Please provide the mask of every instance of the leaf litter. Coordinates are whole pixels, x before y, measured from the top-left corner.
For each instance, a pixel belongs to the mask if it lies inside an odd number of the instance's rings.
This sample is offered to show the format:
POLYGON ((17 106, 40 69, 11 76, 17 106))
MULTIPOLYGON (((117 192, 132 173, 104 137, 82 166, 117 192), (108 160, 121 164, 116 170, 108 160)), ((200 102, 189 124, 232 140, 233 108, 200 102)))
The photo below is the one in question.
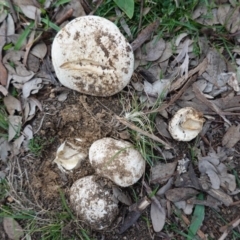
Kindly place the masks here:
MULTIPOLYGON (((209 151, 207 155, 202 152, 197 155, 197 164, 193 165, 191 160, 185 156, 174 162, 158 163, 152 166, 150 181, 152 187, 157 184, 157 191, 153 191, 144 181, 145 195, 137 204, 132 204, 127 195, 120 189, 114 189, 115 197, 124 204, 130 205, 130 219, 126 218, 120 232, 124 232, 136 222, 150 204, 150 214, 154 231, 158 232, 162 230, 166 220, 166 214, 169 210, 169 205, 165 202, 171 202, 178 208, 183 210, 185 214, 189 215, 194 211, 188 233, 189 238, 194 237, 200 229, 205 215, 204 206, 210 206, 217 209, 223 204, 229 207, 233 202, 233 198, 229 195, 237 190, 236 176, 230 173, 228 166, 232 163, 227 150, 233 148, 239 141, 239 123, 226 116, 238 114, 239 108, 239 81, 237 72, 229 71, 227 61, 223 54, 212 47, 209 52, 202 41, 201 57, 193 55, 193 39, 185 32, 181 33, 173 40, 155 35, 159 23, 158 19, 142 30, 132 44, 138 62, 136 66, 138 81, 130 83, 138 93, 142 104, 148 111, 160 98, 166 106, 161 106, 161 113, 165 110, 164 117, 156 116, 156 128, 161 136, 172 140, 167 130, 168 118, 182 106, 194 106, 198 110, 202 111, 205 116, 209 115, 214 116, 209 123, 209 131, 200 136, 211 140, 214 134, 213 125, 219 114, 225 122, 225 130, 221 132, 222 136, 221 147, 215 151, 209 146, 209 151), (152 75, 142 74, 147 69, 152 75), (198 192, 206 193, 205 200, 203 194, 198 192), (180 94, 173 95, 178 90, 180 94), (195 82, 187 86, 190 81, 195 82), (144 69, 141 74, 140 68, 144 69)), ((27 148, 29 140, 33 138, 33 131, 31 125, 23 125, 35 117, 39 110, 43 111, 42 103, 34 96, 55 80, 50 68, 43 70, 42 66, 46 63, 47 45, 43 42, 35 44, 33 40, 37 37, 33 30, 28 38, 21 42, 21 50, 13 51, 4 51, 0 67, 0 72, 2 76, 0 90, 4 96, 3 101, 8 113, 9 132, 8 139, 0 138, 0 152, 1 160, 6 162, 10 155, 10 150, 13 155, 18 155, 22 145, 27 148), (20 98, 12 94, 10 87, 12 85, 18 90, 20 98), (26 62, 21 61, 25 57, 26 62), (25 127, 22 132, 21 127, 25 127)), ((224 25, 229 33, 234 34, 239 31, 239 8, 228 3, 211 9, 211 18, 206 17, 209 10, 204 6, 197 6, 191 18, 204 25, 211 26, 218 24, 224 25)), ((15 28, 13 17, 9 14, 1 14, 1 31, 5 31, 5 35, 1 34, 9 43, 15 44, 22 33, 15 28)), ((16 1, 25 17, 41 23, 40 8, 31 1, 26 2, 16 1)), ((68 93, 63 91, 58 97, 59 102, 67 101, 68 93)), ((122 26, 131 38, 126 22, 121 21, 122 26)), ((236 60, 240 59, 239 52, 235 52, 236 60)), ((164 150, 166 154, 173 154, 168 150, 164 150)), ((85 14, 79 12, 73 16, 85 14)), ((235 40, 240 41, 237 34, 235 40)), ((80 11, 80 7, 75 8, 80 11)))

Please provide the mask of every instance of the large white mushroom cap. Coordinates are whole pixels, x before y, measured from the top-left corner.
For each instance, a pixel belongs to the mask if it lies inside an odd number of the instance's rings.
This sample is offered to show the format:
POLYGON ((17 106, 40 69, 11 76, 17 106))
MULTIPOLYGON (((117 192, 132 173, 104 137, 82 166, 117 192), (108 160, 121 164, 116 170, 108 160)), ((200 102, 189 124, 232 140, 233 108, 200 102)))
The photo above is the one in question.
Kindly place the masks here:
POLYGON ((109 138, 104 138, 94 142, 91 146, 89 150, 89 160, 93 167, 96 171, 96 173, 111 180, 116 184, 123 187, 131 186, 139 180, 143 174, 145 170, 145 161, 142 157, 140 153, 136 150, 132 144, 126 141, 122 141, 109 138))
POLYGON ((205 120, 202 113, 198 111, 191 107, 186 107, 179 110, 178 110, 169 123, 168 129, 174 139, 180 141, 190 141, 196 137, 201 131, 205 120))
POLYGON ((79 218, 94 229, 99 230, 103 229, 111 225, 118 213, 118 204, 113 201, 113 196, 109 189, 102 187, 96 180, 96 176, 88 176, 78 180, 74 182, 70 190, 70 202, 72 207, 79 218))
POLYGON ((110 21, 104 18, 96 16, 84 16, 75 19, 69 23, 62 29, 58 33, 55 38, 52 45, 52 61, 57 77, 62 84, 67 87, 83 93, 98 96, 110 96, 122 90, 129 82, 133 73, 134 63, 134 56, 131 46, 126 40, 116 25, 110 21))

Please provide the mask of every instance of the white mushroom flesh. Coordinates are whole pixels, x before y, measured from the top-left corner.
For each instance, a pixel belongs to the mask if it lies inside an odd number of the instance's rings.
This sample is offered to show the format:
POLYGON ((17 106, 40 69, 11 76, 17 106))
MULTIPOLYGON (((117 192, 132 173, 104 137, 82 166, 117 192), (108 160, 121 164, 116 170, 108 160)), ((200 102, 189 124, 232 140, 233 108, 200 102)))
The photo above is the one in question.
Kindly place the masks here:
POLYGON ((92 228, 97 230, 101 230, 111 225, 118 213, 118 205, 113 199, 113 195, 110 190, 101 186, 96 180, 96 176, 88 176, 78 180, 74 182, 70 190, 70 203, 76 214, 84 223, 88 224, 92 228))
POLYGON ((170 122, 168 128, 171 135, 175 140, 182 141, 190 141, 196 137, 201 131, 205 120, 202 113, 190 107, 186 107, 177 111, 177 112, 173 117, 170 122))
POLYGON ((110 96, 122 90, 129 82, 133 73, 134 63, 134 56, 131 46, 126 40, 116 25, 110 21, 104 18, 96 16, 84 16, 75 19, 69 23, 62 29, 58 33, 53 41, 52 50, 52 58, 54 69, 59 80, 63 85, 67 87, 83 93, 98 96, 110 96))
POLYGON ((80 166, 80 164, 87 156, 87 154, 79 147, 68 141, 65 141, 65 142, 61 144, 59 148, 57 150, 56 157, 54 160, 54 161, 58 166, 61 170, 71 170, 80 166))
POLYGON ((116 184, 123 187, 131 186, 139 180, 143 174, 145 170, 145 161, 140 154, 134 147, 131 143, 124 141, 117 140, 110 138, 104 138, 94 142, 91 146, 89 150, 89 160, 93 167, 96 171, 96 173, 111 180, 116 184))

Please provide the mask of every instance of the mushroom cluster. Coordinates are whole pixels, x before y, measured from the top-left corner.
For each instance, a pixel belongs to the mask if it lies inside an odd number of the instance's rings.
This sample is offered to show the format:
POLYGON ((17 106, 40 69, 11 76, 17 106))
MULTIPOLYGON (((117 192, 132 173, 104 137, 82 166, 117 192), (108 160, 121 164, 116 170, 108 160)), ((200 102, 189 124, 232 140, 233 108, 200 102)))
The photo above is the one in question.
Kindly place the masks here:
MULTIPOLYGON (((95 170, 96 175, 88 176, 80 179, 74 182, 70 190, 70 202, 73 209, 77 216, 87 224, 91 226, 93 229, 100 230, 109 226, 115 218, 118 212, 118 205, 113 196, 112 191, 110 188, 98 181, 99 178, 104 179, 107 181, 112 181, 112 185, 116 184, 121 187, 125 187, 130 186, 137 182, 142 176, 145 170, 145 162, 140 153, 136 150, 132 144, 126 141, 111 139, 113 138, 104 138, 94 142, 89 149, 89 159, 91 164, 95 170)), ((81 163, 82 155, 81 148, 79 153, 76 152, 76 148, 66 149, 69 153, 63 153, 63 147, 60 148, 61 155, 71 157, 74 150, 74 161, 78 163, 77 158, 81 163)), ((58 162, 54 161, 57 163, 61 162, 62 158, 58 157, 58 162)), ((61 167, 69 166, 67 162, 61 167)), ((73 146, 69 142, 67 146, 73 146)))
POLYGON ((129 82, 133 73, 134 67, 134 57, 132 48, 115 24, 104 18, 96 16, 84 16, 75 19, 68 23, 65 27, 60 30, 54 39, 52 46, 52 61, 57 76, 60 82, 65 86, 71 89, 87 94, 97 96, 110 96, 115 94, 122 90, 129 82))

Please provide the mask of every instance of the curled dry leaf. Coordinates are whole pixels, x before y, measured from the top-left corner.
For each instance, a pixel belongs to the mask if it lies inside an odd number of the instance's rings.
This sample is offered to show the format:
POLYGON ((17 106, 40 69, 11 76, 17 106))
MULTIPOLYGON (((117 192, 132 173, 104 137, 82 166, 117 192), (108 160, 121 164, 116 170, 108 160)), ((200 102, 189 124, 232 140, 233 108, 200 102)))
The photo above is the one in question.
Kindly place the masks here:
POLYGON ((24 84, 22 88, 23 97, 26 98, 30 96, 30 94, 34 94, 36 93, 43 87, 42 80, 41 78, 35 78, 25 83, 24 84))
POLYGON ((8 96, 4 97, 3 102, 4 100, 4 104, 7 110, 10 115, 14 115, 15 111, 21 112, 20 111, 22 110, 20 101, 11 95, 9 93, 8 96))
POLYGON ((24 233, 23 229, 22 228, 18 223, 17 221, 16 221, 12 218, 8 217, 4 217, 3 220, 3 226, 6 233, 10 239, 16 240, 22 237, 23 237, 24 233))
POLYGON ((222 4, 218 6, 217 17, 218 17, 218 21, 223 25, 225 25, 225 23, 228 13, 230 9, 230 4, 222 4))
POLYGON ((161 136, 171 139, 171 135, 169 133, 167 129, 168 125, 167 124, 163 119, 162 117, 158 116, 157 116, 155 120, 157 131, 158 129, 159 134, 161 134, 161 136))
MULTIPOLYGON (((1 85, 0 86, 0 92, 5 96, 9 95, 8 94, 8 90, 6 88, 1 85)), ((1 64, 1 63, 0 62, 0 64, 1 64)))

